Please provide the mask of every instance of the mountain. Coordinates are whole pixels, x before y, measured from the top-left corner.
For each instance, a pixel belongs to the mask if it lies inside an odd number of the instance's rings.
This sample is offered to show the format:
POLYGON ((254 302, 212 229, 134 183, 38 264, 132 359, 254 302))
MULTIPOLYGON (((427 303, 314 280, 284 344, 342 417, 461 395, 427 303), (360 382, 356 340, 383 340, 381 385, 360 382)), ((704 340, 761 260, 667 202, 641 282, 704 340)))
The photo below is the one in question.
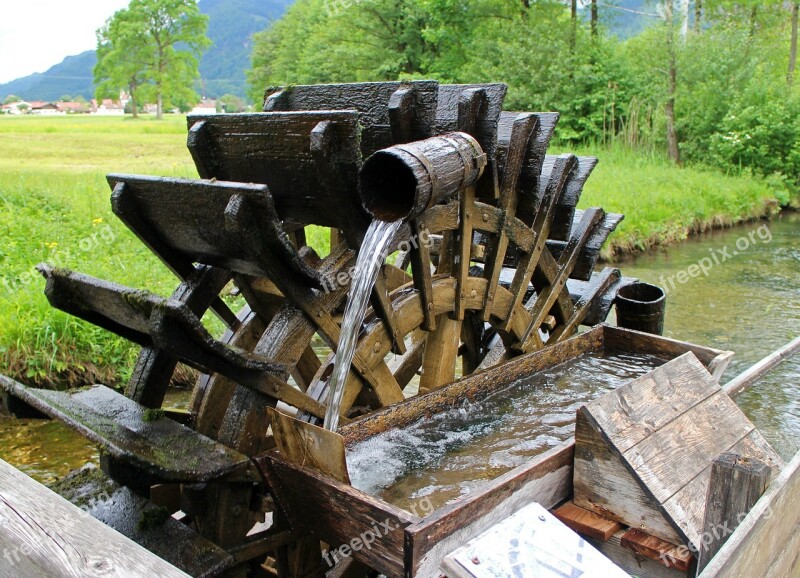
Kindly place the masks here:
POLYGON ((246 82, 245 71, 251 67, 250 56, 252 45, 251 37, 254 33, 262 30, 268 26, 269 22, 280 18, 293 0, 201 0, 199 4, 201 11, 209 16, 208 35, 213 44, 204 55, 200 63, 200 70, 202 81, 200 92, 210 97, 218 97, 229 92, 244 98, 246 93, 246 82))
MULTIPOLYGON (((251 35, 263 29, 272 21, 280 17, 293 0, 199 0, 200 11, 209 16, 208 35, 213 44, 204 54, 200 63, 201 80, 198 89, 203 95, 214 98, 229 92, 245 98, 246 92, 246 80, 245 71, 250 67, 251 35)), ((26 100, 54 101, 67 94, 73 97, 80 95, 88 99, 94 97, 93 70, 96 60, 95 51, 87 51, 77 55, 68 57, 45 72, 32 74, 0 85, 0 101, 10 94, 15 94, 26 100)))
POLYGON ((95 51, 89 50, 74 56, 68 56, 60 63, 52 67, 43 73, 37 73, 8 82, 0 85, 0 101, 12 93, 26 100, 56 101, 65 95, 76 96, 81 95, 88 99, 92 98, 94 93, 92 71, 96 61, 95 51))

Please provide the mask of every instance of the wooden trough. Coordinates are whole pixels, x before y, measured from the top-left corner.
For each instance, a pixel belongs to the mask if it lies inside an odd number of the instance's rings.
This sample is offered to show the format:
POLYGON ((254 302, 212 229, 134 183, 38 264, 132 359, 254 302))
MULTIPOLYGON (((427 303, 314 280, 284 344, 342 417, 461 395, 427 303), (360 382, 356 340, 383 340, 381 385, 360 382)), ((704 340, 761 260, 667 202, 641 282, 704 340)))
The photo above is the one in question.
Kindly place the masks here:
MULTIPOLYGON (((570 440, 493 480, 484 487, 437 510, 424 518, 396 507, 314 470, 286 461, 279 452, 270 453, 265 459, 259 459, 274 481, 273 488, 294 524, 335 547, 344 544, 385 522, 392 530, 379 535, 371 546, 351 553, 354 557, 390 576, 436 576, 442 557, 528 503, 537 502, 550 509, 571 497, 575 441, 570 440)), ((731 353, 607 325, 602 325, 552 347, 517 358, 514 362, 465 378, 441 389, 382 410, 342 428, 340 432, 349 445, 390 429, 406 427, 414 422, 462 403, 466 399, 478 399, 508 386, 511 382, 556 366, 587 352, 633 352, 655 355, 666 361, 691 351, 717 379, 730 361, 731 353)))

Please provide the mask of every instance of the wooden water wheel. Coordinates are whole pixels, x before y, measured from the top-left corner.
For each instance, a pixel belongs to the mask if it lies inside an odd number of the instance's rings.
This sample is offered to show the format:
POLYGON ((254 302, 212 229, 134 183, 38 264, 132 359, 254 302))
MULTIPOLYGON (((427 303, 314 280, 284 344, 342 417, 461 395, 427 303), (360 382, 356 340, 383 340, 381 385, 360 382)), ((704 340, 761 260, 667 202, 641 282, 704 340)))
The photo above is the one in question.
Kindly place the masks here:
MULTIPOLYGON (((111 444, 97 423, 109 417, 102 408, 51 411, 107 447, 106 473, 145 494, 155 484, 181 484, 181 506, 202 536, 227 552, 229 570, 273 552, 280 575, 301 575, 315 565, 296 553, 315 540, 296 536, 270 498, 268 474, 244 463, 273 447, 265 408, 278 406, 313 422, 324 416, 332 356, 319 356, 313 345, 320 340, 335 352, 339 341, 340 320, 355 259, 370 219, 358 193, 369 195, 370 210, 406 219, 391 245, 399 254, 394 264, 383 263, 359 338, 342 405, 344 421, 403 400, 406 396, 436 390, 461 375, 478 371, 570 337, 582 325, 603 321, 621 278, 616 268, 593 273, 601 245, 623 216, 597 209, 576 210, 577 200, 597 159, 546 153, 558 114, 502 112, 505 84, 448 85, 426 82, 304 86, 268 90, 263 113, 189 117, 188 145, 201 178, 192 180, 110 175, 113 211, 182 281, 169 299, 66 271, 43 267, 50 303, 143 345, 126 397, 140 408, 161 408, 169 382, 180 362, 203 372, 194 389, 188 426, 219 445, 220 464, 177 472, 131 444, 111 444), (408 143, 460 133, 475 143, 472 157, 455 150, 452 157, 481 175, 415 206, 398 205, 396 190, 415 189, 419 182, 390 163, 373 162, 372 181, 363 160, 388 147, 421 166, 427 178, 435 180, 436 164, 408 143), (305 226, 331 227, 331 253, 322 256, 306 243, 305 226), (200 319, 210 310, 228 327, 223 335, 210 335, 200 319), (272 527, 253 538, 245 535, 265 512, 274 512, 272 527), (232 286, 247 303, 235 313, 221 297, 232 286)), ((38 401, 52 410, 53 401, 38 401)))

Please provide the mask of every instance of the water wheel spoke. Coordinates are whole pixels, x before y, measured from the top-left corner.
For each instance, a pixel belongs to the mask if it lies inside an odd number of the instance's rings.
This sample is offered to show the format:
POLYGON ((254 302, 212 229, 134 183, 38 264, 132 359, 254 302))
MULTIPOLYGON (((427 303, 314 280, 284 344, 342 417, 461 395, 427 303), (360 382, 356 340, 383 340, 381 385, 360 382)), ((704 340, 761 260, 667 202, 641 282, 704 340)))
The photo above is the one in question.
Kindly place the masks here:
POLYGON ((468 187, 462 192, 461 203, 461 225, 460 230, 455 240, 455 253, 456 257, 455 270, 456 288, 454 314, 457 320, 462 320, 464 316, 466 295, 464 286, 469 273, 473 242, 473 227, 475 192, 474 187, 468 187))
POLYGON ((424 351, 419 390, 420 394, 427 393, 453 381, 455 376, 455 364, 459 349, 462 320, 452 319, 448 314, 438 316, 436 330, 429 334, 424 351))
POLYGON ((574 333, 585 318, 595 301, 603 295, 611 285, 617 282, 622 277, 618 269, 606 267, 600 274, 593 277, 590 282, 585 291, 575 303, 574 312, 565 322, 557 327, 551 334, 550 340, 554 343, 561 341, 574 333))
POLYGON ((414 286, 419 292, 422 301, 423 321, 422 327, 427 331, 435 331, 436 324, 433 312, 433 295, 430 252, 428 243, 422 241, 422 234, 427 232, 424 222, 414 219, 411 223, 412 234, 415 241, 410 251, 414 286))
POLYGON ((538 290, 535 299, 528 308, 531 315, 531 320, 518 346, 521 351, 530 351, 532 345, 540 346, 534 337, 534 333, 538 338, 538 331, 560 293, 565 289, 567 280, 575 266, 579 256, 595 227, 603 217, 602 209, 594 208, 586 211, 578 227, 572 234, 568 243, 557 264, 557 274, 547 286, 538 290))
POLYGON ((498 220, 497 237, 491 238, 486 249, 484 275, 488 280, 482 319, 487 322, 490 318, 495 292, 508 246, 508 236, 506 232, 506 220, 513 215, 516 209, 518 190, 518 186, 529 141, 537 124, 537 117, 532 114, 520 114, 514 121, 509 142, 507 156, 500 188, 500 196, 498 204, 501 213, 498 220))

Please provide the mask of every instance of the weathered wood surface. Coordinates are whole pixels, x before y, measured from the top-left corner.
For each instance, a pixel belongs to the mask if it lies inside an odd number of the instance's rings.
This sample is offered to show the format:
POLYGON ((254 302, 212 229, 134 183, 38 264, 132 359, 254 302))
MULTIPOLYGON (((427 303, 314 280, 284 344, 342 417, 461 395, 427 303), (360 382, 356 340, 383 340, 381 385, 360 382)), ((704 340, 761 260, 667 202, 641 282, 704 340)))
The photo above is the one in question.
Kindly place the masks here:
POLYGON ((748 578, 755 576, 793 577, 800 575, 800 510, 797 506, 800 501, 800 451, 779 475, 775 476, 766 492, 757 502, 698 578, 748 578))
MULTIPOLYGON (((624 215, 615 213, 604 213, 602 221, 593 229, 590 237, 583 246, 575 266, 571 273, 571 278, 585 281, 589 280, 600 257, 602 246, 621 221, 624 219, 624 215)), ((547 243, 548 249, 557 260, 568 244, 565 240, 554 240, 552 231, 547 243)), ((570 224, 570 231, 574 230, 579 224, 584 214, 585 210, 579 209, 574 211, 573 219, 570 224)), ((559 223, 555 218, 553 223, 559 223)), ((569 232, 566 237, 569 238, 569 232)))
MULTIPOLYGON (((666 566, 659 560, 655 560, 634 551, 627 547, 623 547, 621 543, 622 538, 629 530, 621 530, 613 535, 607 542, 588 538, 589 542, 602 553, 612 560, 621 568, 633 576, 652 578, 690 578, 694 577, 694 572, 681 571, 666 566)), ((677 554, 677 552, 671 551, 670 553, 677 554)))
POLYGON ((264 277, 274 273, 270 262, 262 257, 267 250, 274 260, 279 261, 291 272, 313 286, 319 286, 320 280, 316 272, 300 255, 280 225, 281 221, 271 189, 264 185, 229 182, 218 180, 196 180, 112 174, 107 177, 113 189, 112 206, 114 211, 153 252, 171 266, 181 262, 199 262, 222 267, 235 272, 264 277), (249 247, 231 227, 231 210, 229 206, 234 198, 246 203, 248 212, 262 224, 261 246, 249 247))
POLYGON ((297 420, 275 409, 267 408, 267 415, 272 427, 272 433, 278 449, 285 460, 298 466, 316 470, 323 474, 331 476, 338 481, 346 484, 350 483, 346 462, 344 441, 343 437, 339 434, 308 423, 297 420))
POLYGON ((697 358, 689 352, 581 408, 576 422, 575 504, 638 528, 674 544, 687 543, 697 547, 702 543, 702 512, 711 464, 720 453, 736 448, 746 447, 746 455, 762 459, 779 468, 783 463, 738 407, 723 391, 697 358))
POLYGON ((188 578, 187 574, 87 514, 82 510, 0 460, 0 541, 7 555, 0 558, 0 576, 11 578, 26 576, 54 576, 76 578, 84 578, 97 576, 127 578, 134 576, 158 576, 164 578, 188 578))
POLYGON ((800 336, 793 340, 764 358, 737 376, 723 386, 724 391, 731 396, 736 395, 748 387, 783 361, 800 351, 800 336))
POLYGON ((637 554, 658 562, 669 568, 673 568, 682 572, 689 572, 695 560, 689 550, 675 545, 648 534, 636 528, 630 528, 620 538, 620 546, 637 554))
POLYGON ((289 87, 271 87, 266 90, 264 112, 290 111, 350 110, 358 112, 359 122, 362 128, 361 149, 364 159, 378 150, 402 142, 418 140, 432 136, 436 112, 439 86, 437 81, 412 81, 408 82, 382 82, 310 85, 296 85, 289 87), (411 122, 404 126, 393 120, 393 111, 405 106, 410 109, 411 122), (403 93, 407 93, 409 102, 398 101, 403 93), (398 138, 402 134, 407 138, 398 138), (407 132, 401 133, 401 128, 407 132))
POLYGON ((255 481, 259 479, 246 457, 157 413, 153 414, 146 408, 102 385, 95 386, 74 392, 62 392, 30 388, 0 375, 0 386, 46 414, 61 421, 87 438, 101 445, 112 456, 163 480, 179 482, 202 482, 223 478, 231 480, 255 481))
POLYGON ((553 514, 563 523, 573 530, 583 535, 597 540, 606 541, 623 527, 617 522, 603 517, 595 513, 575 505, 574 502, 568 502, 553 511, 553 514))
POLYGON ((152 502, 107 477, 96 467, 88 465, 71 473, 50 487, 60 496, 79 507, 86 513, 164 560, 197 578, 215 576, 236 563, 234 557, 218 546, 202 537, 194 530, 170 516, 152 502))
POLYGON ((340 228, 336 220, 338 213, 337 202, 342 203, 342 198, 330 198, 329 193, 319 180, 316 160, 312 150, 312 132, 320 122, 332 122, 333 136, 330 153, 336 161, 338 179, 350 186, 337 192, 343 195, 357 195, 357 174, 362 156, 358 145, 359 137, 358 113, 354 111, 335 111, 282 112, 233 114, 209 116, 191 115, 186 118, 190 128, 188 144, 201 178, 250 183, 266 184, 274 198, 277 210, 282 219, 301 224, 315 224, 340 228))
POLYGON ((703 540, 698 557, 698 570, 701 571, 716 554, 744 517, 763 494, 769 484, 772 472, 771 466, 757 459, 745 457, 732 453, 723 453, 712 464, 705 504, 705 512, 703 524, 703 540))
POLYGON ((354 539, 361 539, 361 547, 352 549, 352 556, 391 577, 404 576, 404 528, 419 521, 418 517, 320 473, 285 462, 278 454, 271 454, 263 458, 258 458, 262 468, 268 471, 272 491, 276 494, 279 504, 294 528, 307 532, 332 545, 341 544, 351 544, 354 539), (364 545, 365 539, 371 541, 370 548, 364 545))

